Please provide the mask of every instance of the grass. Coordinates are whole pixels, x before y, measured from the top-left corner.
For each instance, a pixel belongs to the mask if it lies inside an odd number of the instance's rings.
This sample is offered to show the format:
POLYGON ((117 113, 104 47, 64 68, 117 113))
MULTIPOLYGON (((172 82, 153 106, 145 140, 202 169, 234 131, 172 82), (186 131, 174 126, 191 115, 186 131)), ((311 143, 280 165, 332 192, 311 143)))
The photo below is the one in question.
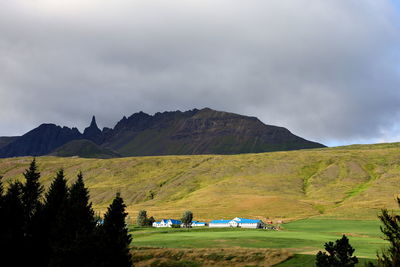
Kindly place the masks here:
POLYGON ((175 266, 179 267, 188 266, 270 266, 288 259, 293 255, 287 251, 276 249, 253 249, 231 248, 218 249, 214 248, 198 249, 191 249, 151 248, 137 248, 132 251, 133 257, 132 257, 134 265, 138 267, 143 266, 175 266), (267 265, 264 263, 270 263, 267 265))
MULTIPOLYGON (((294 256, 283 262, 276 265, 273 266, 275 267, 300 267, 315 266, 315 256, 313 255, 309 255, 295 254, 294 256)), ((358 265, 356 266, 365 266, 366 263, 371 261, 375 263, 377 261, 369 259, 361 258, 360 257, 358 265)))
POLYGON ((282 225, 283 230, 277 231, 254 229, 226 228, 206 228, 182 229, 160 228, 130 228, 133 238, 132 246, 137 247, 152 247, 182 249, 201 249, 210 248, 214 249, 231 248, 256 249, 283 249, 296 255, 280 266, 311 266, 314 261, 314 256, 319 250, 323 250, 324 244, 329 241, 334 241, 340 238, 344 233, 349 239, 351 244, 356 250, 355 255, 359 256, 363 264, 366 259, 374 259, 376 256, 376 252, 385 246, 385 241, 381 239, 381 235, 379 227, 380 223, 376 220, 372 221, 364 220, 359 221, 355 220, 319 219, 312 218, 288 223, 282 225))

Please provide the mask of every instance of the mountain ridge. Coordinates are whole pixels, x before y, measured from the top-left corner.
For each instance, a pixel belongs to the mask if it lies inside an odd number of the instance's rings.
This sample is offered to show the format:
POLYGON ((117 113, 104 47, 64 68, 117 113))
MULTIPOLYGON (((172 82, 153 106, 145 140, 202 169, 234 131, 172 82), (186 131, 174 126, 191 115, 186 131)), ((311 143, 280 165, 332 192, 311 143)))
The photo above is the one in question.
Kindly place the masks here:
POLYGON ((79 153, 82 143, 70 142, 75 140, 86 139, 100 147, 95 147, 87 142, 84 146, 90 146, 97 152, 103 149, 108 153, 124 156, 174 155, 211 154, 229 154, 252 153, 325 147, 323 145, 294 135, 290 131, 283 127, 264 124, 258 118, 204 108, 185 111, 174 111, 158 112, 152 115, 140 111, 128 117, 124 117, 112 128, 98 128, 95 116, 93 116, 90 124, 81 134, 77 128, 62 127, 52 124, 43 124, 20 137, 0 147, 0 157, 29 156, 38 156, 50 154, 57 154, 57 149, 63 146, 63 150, 73 154, 76 149, 76 156, 84 156, 79 153))

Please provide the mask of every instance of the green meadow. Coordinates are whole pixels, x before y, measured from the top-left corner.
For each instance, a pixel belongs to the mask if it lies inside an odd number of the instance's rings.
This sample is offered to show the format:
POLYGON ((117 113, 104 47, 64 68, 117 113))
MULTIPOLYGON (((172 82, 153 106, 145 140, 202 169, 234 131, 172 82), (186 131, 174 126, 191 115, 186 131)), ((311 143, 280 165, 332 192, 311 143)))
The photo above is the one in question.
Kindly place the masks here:
POLYGON ((222 229, 205 227, 197 229, 145 228, 131 228, 131 232, 133 236, 132 246, 139 247, 184 248, 271 248, 287 249, 295 255, 293 258, 277 266, 295 266, 299 264, 298 266, 313 266, 314 260, 314 256, 319 250, 323 250, 324 243, 338 239, 345 233, 350 240, 351 245, 356 249, 355 255, 361 258, 362 263, 367 259, 375 259, 377 251, 385 246, 385 242, 382 238, 379 228, 380 224, 378 220, 349 220, 321 219, 313 218, 296 221, 281 225, 282 230, 278 231, 269 230, 228 228, 222 229))

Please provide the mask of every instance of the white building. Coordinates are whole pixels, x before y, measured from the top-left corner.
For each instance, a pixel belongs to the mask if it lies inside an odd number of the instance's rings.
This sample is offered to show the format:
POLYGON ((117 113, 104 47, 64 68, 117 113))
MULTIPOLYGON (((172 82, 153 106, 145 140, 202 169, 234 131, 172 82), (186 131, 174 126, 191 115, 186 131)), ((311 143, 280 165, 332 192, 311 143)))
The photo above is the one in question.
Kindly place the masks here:
POLYGON ((191 226, 193 227, 197 227, 205 226, 209 225, 205 222, 192 221, 192 222, 191 226))
POLYGON ((240 218, 236 217, 230 222, 233 227, 250 228, 263 228, 265 224, 260 220, 256 220, 240 218))
POLYGON ((214 220, 209 223, 209 227, 231 227, 250 228, 262 228, 264 227, 264 223, 260 220, 256 220, 240 218, 237 217, 232 220, 214 220))
POLYGON ((231 227, 230 222, 232 221, 230 220, 214 220, 209 223, 209 227, 231 227))
POLYGON ((159 222, 154 222, 152 226, 155 227, 172 227, 172 225, 181 225, 182 223, 181 221, 172 219, 164 219, 159 222))

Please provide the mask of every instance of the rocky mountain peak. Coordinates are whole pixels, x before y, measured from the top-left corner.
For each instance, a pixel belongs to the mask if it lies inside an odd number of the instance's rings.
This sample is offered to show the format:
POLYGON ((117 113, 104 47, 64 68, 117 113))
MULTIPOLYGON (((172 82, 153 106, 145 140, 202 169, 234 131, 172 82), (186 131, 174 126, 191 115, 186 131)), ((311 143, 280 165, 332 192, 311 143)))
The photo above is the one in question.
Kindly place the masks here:
POLYGON ((99 143, 101 140, 102 132, 98 127, 97 125, 95 116, 93 116, 89 127, 85 128, 83 135, 84 138, 92 141, 96 143, 99 143))

